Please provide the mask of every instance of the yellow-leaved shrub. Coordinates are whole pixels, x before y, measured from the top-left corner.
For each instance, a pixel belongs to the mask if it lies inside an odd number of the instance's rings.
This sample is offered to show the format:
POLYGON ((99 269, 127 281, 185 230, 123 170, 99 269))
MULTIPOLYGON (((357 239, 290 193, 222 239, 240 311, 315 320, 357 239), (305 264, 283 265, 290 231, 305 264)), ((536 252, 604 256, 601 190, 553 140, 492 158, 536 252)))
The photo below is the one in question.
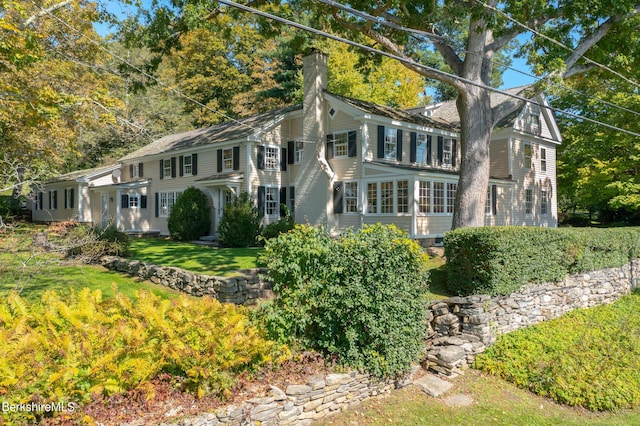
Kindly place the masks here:
POLYGON ((92 393, 111 394, 136 388, 143 388, 152 393, 153 389, 150 379, 163 372, 184 377, 186 389, 202 395, 212 393, 225 396, 233 385, 235 374, 256 370, 269 361, 279 361, 288 355, 288 349, 263 338, 257 330, 249 325, 245 309, 208 298, 197 299, 181 296, 173 300, 163 300, 149 292, 139 291, 132 300, 117 291, 113 299, 103 300, 101 292, 85 290, 62 295, 52 291, 44 293, 40 302, 31 304, 16 294, 11 294, 0 302, 0 402, 19 403, 44 402, 81 404, 89 400, 92 393))

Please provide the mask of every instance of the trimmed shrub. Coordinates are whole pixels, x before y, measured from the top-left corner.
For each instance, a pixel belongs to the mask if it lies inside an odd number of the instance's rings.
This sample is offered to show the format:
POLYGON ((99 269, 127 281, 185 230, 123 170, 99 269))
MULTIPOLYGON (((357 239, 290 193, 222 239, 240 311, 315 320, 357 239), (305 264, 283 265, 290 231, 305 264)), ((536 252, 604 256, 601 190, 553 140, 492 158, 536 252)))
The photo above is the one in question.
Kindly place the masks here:
POLYGON ((267 241, 263 260, 268 269, 276 298, 274 302, 263 306, 261 316, 272 338, 298 343, 308 348, 315 349, 347 366, 367 371, 377 376, 393 376, 407 370, 420 355, 425 341, 427 308, 426 299, 428 272, 426 268, 426 256, 417 243, 409 239, 403 231, 393 226, 377 225, 366 227, 358 233, 348 232, 334 240, 321 228, 297 225, 292 231, 267 241))
POLYGON ((499 295, 512 293, 528 283, 537 282, 560 281, 569 273, 578 273, 610 267, 618 267, 628 263, 629 259, 640 257, 640 229, 545 228, 531 227, 487 227, 458 229, 445 234, 444 242, 447 261, 447 288, 458 295, 482 294, 499 295))
POLYGON ((210 231, 211 226, 210 209, 206 195, 200 190, 193 187, 189 187, 177 198, 171 210, 168 220, 168 227, 171 238, 177 241, 188 241, 195 240, 202 236, 207 235, 210 231))
MULTIPOLYGON (((79 292, 62 295, 55 292, 45 292, 40 302, 31 304, 14 293, 0 300, 0 382, 0 395, 10 395, 14 402, 62 403, 73 402, 82 404, 88 402, 92 393, 108 395, 134 389, 150 394, 154 392, 151 380, 163 372, 180 377, 183 389, 201 395, 210 394, 226 397, 240 374, 253 372, 269 361, 280 361, 289 354, 287 348, 264 339, 255 328, 249 327, 245 309, 231 304, 222 304, 211 298, 193 298, 183 295, 171 301, 163 300, 149 292, 140 291, 131 299, 116 291, 113 299, 103 300, 100 291, 92 292, 86 288, 79 292)), ((0 416, 20 416, 9 419, 18 423, 33 423, 34 412, 5 413, 0 416)))
POLYGON ((226 205, 218 228, 220 241, 224 246, 231 247, 246 247, 256 244, 257 237, 260 235, 262 228, 261 224, 263 216, 248 193, 243 191, 239 196, 233 198, 231 202, 226 205))
POLYGON ((494 344, 476 358, 474 367, 503 378, 521 387, 564 404, 583 407, 595 411, 640 407, 640 319, 640 295, 636 293, 625 297, 610 305, 573 311, 559 318, 500 336, 494 344))
POLYGON ((267 240, 276 237, 281 234, 288 232, 293 229, 295 225, 294 218, 290 214, 289 208, 284 203, 279 206, 284 213, 284 217, 280 219, 276 222, 268 224, 262 231, 262 235, 263 239, 267 240))

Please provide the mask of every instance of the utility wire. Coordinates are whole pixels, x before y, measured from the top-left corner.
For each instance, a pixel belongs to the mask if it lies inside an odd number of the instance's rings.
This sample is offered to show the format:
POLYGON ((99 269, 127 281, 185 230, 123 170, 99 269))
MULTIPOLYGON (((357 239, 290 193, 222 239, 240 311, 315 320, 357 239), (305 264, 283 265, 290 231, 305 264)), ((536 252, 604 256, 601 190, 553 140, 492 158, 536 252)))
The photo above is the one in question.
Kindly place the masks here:
POLYGON ((503 95, 544 108, 546 108, 558 113, 566 115, 606 127, 621 132, 640 137, 640 133, 637 133, 606 123, 586 117, 548 105, 544 105, 538 102, 488 86, 483 84, 418 63, 410 59, 405 58, 364 45, 360 43, 313 28, 263 11, 228 0, 218 0, 218 2, 239 9, 273 20, 277 21, 292 27, 299 29, 356 47, 372 53, 374 53, 408 64, 415 67, 421 68, 436 74, 503 95))
MULTIPOLYGON (((503 16, 504 18, 539 37, 543 38, 572 53, 576 50, 572 48, 528 26, 511 17, 506 13, 493 6, 487 4, 480 0, 474 0, 484 7, 497 13, 503 16)), ((640 84, 630 79, 618 72, 605 65, 590 59, 582 54, 582 58, 587 62, 595 65, 617 76, 627 82, 639 88, 640 84)))
MULTIPOLYGON (((376 23, 405 32, 409 33, 418 41, 425 41, 416 37, 416 35, 421 36, 425 36, 429 39, 427 42, 433 44, 437 43, 431 39, 434 38, 451 44, 451 40, 443 36, 424 31, 398 25, 383 18, 374 16, 367 13, 331 0, 316 0, 322 3, 334 7, 360 17, 369 21, 376 23)), ((636 115, 640 115, 640 112, 634 111, 628 108, 582 92, 559 83, 550 82, 551 85, 595 100, 609 106, 617 108, 636 115)), ((529 73, 519 70, 504 63, 495 58, 491 61, 508 69, 539 81, 545 79, 529 73)), ((464 50, 465 53, 471 53, 465 50, 464 50)))

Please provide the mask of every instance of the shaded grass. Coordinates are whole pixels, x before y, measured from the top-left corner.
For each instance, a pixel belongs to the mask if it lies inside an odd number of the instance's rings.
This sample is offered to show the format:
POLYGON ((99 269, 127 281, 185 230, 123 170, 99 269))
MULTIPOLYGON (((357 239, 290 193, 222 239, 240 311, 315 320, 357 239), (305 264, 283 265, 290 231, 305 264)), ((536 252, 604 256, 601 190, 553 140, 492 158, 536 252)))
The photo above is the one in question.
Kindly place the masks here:
POLYGON ((507 426, 516 425, 526 426, 539 425, 623 425, 640 424, 640 412, 624 410, 613 413, 594 413, 581 409, 559 405, 547 399, 518 388, 504 380, 481 373, 475 370, 467 370, 466 374, 453 380, 454 388, 442 398, 432 398, 413 386, 392 392, 390 396, 380 399, 370 400, 357 407, 318 423, 319 426, 376 425, 441 425, 445 426, 458 425, 503 425, 507 426), (445 403, 446 398, 455 395, 467 395, 472 397, 474 402, 470 407, 450 406, 445 403))
POLYGON ((263 252, 263 248, 218 248, 188 243, 175 242, 168 239, 152 238, 132 239, 128 257, 144 262, 167 266, 172 266, 198 273, 220 276, 233 276, 238 270, 258 267, 257 257, 263 252))
POLYGON ((427 267, 428 267, 430 273, 429 284, 429 290, 427 294, 427 298, 429 301, 445 299, 454 296, 447 288, 446 283, 447 276, 445 260, 441 257, 437 256, 430 256, 427 267))

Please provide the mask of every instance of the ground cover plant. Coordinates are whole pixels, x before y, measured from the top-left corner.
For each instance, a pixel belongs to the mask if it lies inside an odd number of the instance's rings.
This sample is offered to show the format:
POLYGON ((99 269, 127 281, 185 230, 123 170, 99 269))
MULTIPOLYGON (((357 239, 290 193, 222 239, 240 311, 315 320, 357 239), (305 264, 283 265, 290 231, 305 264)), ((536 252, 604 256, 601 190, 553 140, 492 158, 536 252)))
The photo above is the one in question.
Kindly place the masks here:
POLYGON ((265 304, 257 317, 269 331, 272 338, 300 344, 304 347, 314 349, 346 366, 367 371, 375 376, 392 376, 407 370, 418 357, 425 343, 426 297, 428 277, 425 254, 416 242, 407 238, 406 233, 394 226, 378 225, 365 227, 357 233, 349 231, 334 239, 322 228, 298 225, 292 231, 267 241, 263 258, 268 270, 276 297, 273 303, 265 304))
MULTIPOLYGON (((196 299, 181 295, 170 302, 145 291, 137 292, 132 299, 118 292, 112 299, 104 300, 101 291, 83 290, 64 295, 51 291, 44 292, 39 303, 31 303, 13 293, 0 300, 0 386, 0 401, 10 394, 12 403, 73 403, 82 405, 90 400, 92 394, 108 395, 140 388, 144 394, 154 394, 152 378, 164 373, 181 378, 182 389, 202 396, 208 394, 227 395, 239 374, 256 371, 268 361, 284 359, 288 354, 287 348, 264 339, 256 329, 249 326, 244 308, 229 304, 222 304, 211 298, 196 299)), ((37 421, 33 412, 2 413, 10 421, 37 421)))
POLYGON ((198 273, 219 276, 233 276, 238 270, 258 267, 258 256, 263 252, 262 248, 253 247, 237 248, 218 248, 188 243, 182 243, 160 238, 133 239, 129 248, 129 257, 143 262, 167 266, 172 266, 198 273))
POLYGON ((636 292, 621 299, 613 304, 587 309, 576 310, 557 319, 513 332, 499 337, 496 343, 476 359, 475 366, 483 371, 499 376, 519 386, 562 403, 599 411, 626 408, 636 408, 640 406, 640 314, 640 294, 636 292))

